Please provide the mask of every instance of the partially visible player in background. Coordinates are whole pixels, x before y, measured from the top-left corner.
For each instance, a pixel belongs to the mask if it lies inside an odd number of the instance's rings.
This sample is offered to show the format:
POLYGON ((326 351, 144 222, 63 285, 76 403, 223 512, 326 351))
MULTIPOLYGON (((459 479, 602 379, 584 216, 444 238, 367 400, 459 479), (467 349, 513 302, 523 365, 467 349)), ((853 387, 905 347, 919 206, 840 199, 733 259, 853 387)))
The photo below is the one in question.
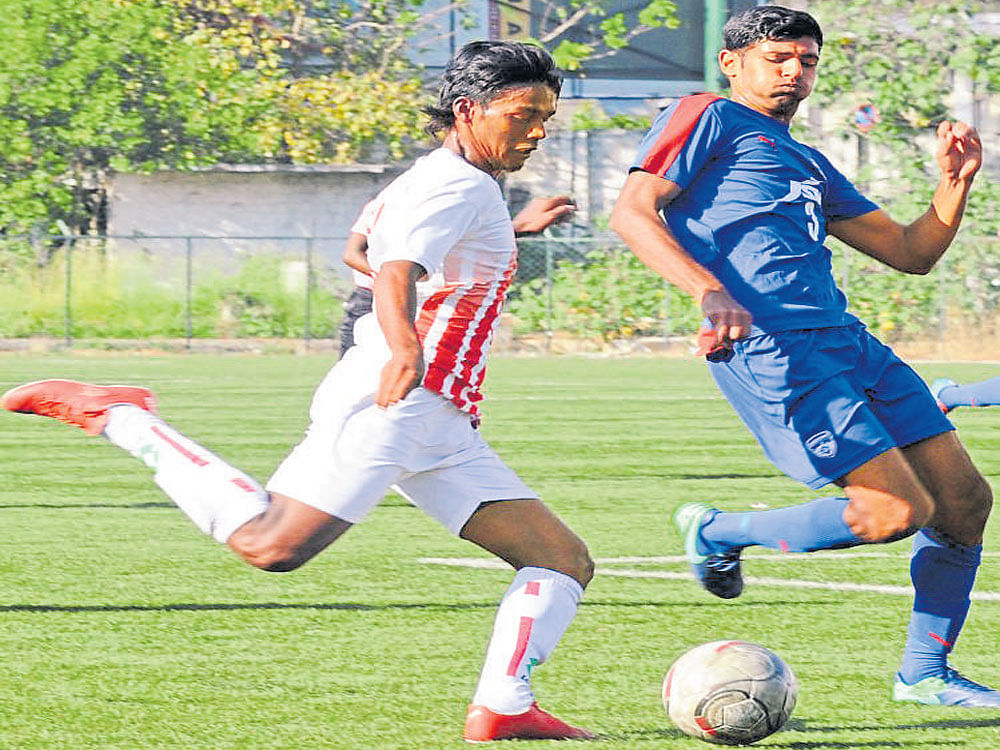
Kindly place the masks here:
POLYGON ((352 270, 353 290, 344 304, 344 313, 339 329, 339 355, 341 359, 354 344, 354 324, 362 317, 372 311, 374 275, 367 258, 368 244, 368 235, 374 222, 374 210, 377 204, 368 201, 352 226, 342 254, 343 262, 352 270))
POLYGON ((963 406, 976 407, 982 407, 1000 405, 1000 376, 963 385, 951 379, 941 378, 934 380, 931 385, 931 391, 935 398, 940 409, 946 414, 955 408, 963 406))
MULTIPOLYGON (((327 375, 314 394, 308 431, 264 487, 156 417, 152 393, 139 387, 94 386, 62 380, 41 381, 12 389, 1 399, 4 409, 58 418, 105 437, 154 469, 154 481, 202 530, 260 569, 286 572, 302 565, 367 516, 391 487, 452 531, 511 564, 517 571, 498 608, 479 683, 466 715, 465 740, 592 738, 537 707, 531 685, 531 670, 549 657, 574 617, 594 566, 585 545, 490 448, 477 429, 487 354, 516 265, 515 233, 497 178, 521 167, 546 136, 545 122, 554 114, 562 82, 550 56, 542 48, 514 42, 472 42, 461 48, 445 69, 437 106, 428 108, 430 132, 443 136, 442 146, 419 160, 378 195, 366 258, 375 272, 374 311, 356 325, 357 342, 327 375)), ((430 675, 450 665, 418 665, 430 675)))
MULTIPOLYGON (((375 276, 367 260, 368 236, 376 218, 377 203, 371 201, 364 206, 352 227, 344 249, 342 258, 345 264, 352 269, 352 276, 355 286, 344 305, 344 314, 339 330, 341 358, 354 343, 354 326, 357 321, 372 310, 372 290, 375 276)), ((530 236, 541 232, 553 225, 568 220, 575 211, 575 204, 569 196, 533 198, 512 220, 516 238, 530 236)))
POLYGON ((794 553, 914 538, 911 573, 915 594, 905 650, 892 687, 894 700, 973 707, 1000 707, 1000 692, 966 679, 948 665, 948 657, 966 619, 993 495, 921 378, 852 316, 831 272, 831 252, 822 245, 828 234, 904 273, 927 273, 954 239, 982 154, 978 132, 963 123, 941 122, 937 130, 938 183, 926 212, 907 226, 899 224, 862 195, 818 150, 795 141, 788 130, 797 108, 813 89, 824 36, 808 13, 771 5, 754 7, 726 23, 719 65, 731 85, 728 99, 707 93, 686 97, 662 112, 643 141, 612 214, 612 226, 646 265, 696 298, 707 318, 705 341, 711 376, 774 464, 814 490, 835 483, 843 492, 792 507, 748 513, 721 512, 703 503, 688 503, 676 510, 675 519, 695 574, 707 591, 727 599, 742 592, 740 550, 755 544, 794 553))

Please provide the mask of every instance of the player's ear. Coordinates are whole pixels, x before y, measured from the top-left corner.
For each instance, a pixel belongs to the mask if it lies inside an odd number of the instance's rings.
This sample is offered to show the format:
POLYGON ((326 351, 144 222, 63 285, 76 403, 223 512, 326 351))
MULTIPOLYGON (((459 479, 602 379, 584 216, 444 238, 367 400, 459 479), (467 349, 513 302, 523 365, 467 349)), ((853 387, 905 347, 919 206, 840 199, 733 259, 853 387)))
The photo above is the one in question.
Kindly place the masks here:
POLYGON ((729 78, 734 77, 738 71, 741 56, 738 50, 722 49, 718 55, 718 63, 722 73, 729 78))
POLYGON ((466 123, 470 123, 472 119, 475 103, 470 97, 464 96, 460 96, 455 99, 452 104, 452 109, 456 122, 460 121, 466 123))

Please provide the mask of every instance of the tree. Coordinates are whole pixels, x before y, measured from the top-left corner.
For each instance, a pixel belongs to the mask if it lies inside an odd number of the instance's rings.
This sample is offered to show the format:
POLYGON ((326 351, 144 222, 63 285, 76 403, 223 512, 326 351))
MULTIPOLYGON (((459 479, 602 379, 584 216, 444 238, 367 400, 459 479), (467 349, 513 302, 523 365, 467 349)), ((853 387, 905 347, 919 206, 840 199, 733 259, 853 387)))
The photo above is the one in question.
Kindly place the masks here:
MULTIPOLYGON (((835 132, 843 138, 858 138, 861 155, 866 155, 858 180, 867 184, 874 198, 908 221, 924 211, 937 178, 931 147, 934 130, 943 119, 954 119, 956 83, 964 85, 974 97, 983 99, 1000 95, 1000 46, 995 38, 980 34, 974 15, 984 9, 985 3, 966 0, 853 0, 848 13, 839 0, 815 0, 809 6, 824 28, 825 41, 813 101, 835 119, 835 132), (853 118, 856 106, 874 104, 879 121, 861 131, 853 118)), ((1000 185, 983 169, 972 191, 960 235, 943 262, 948 268, 953 298, 968 300, 970 289, 993 298, 990 304, 1000 310, 1000 263, 993 259, 997 251, 997 228, 1000 223, 1000 185)), ((851 290, 855 303, 871 290, 873 306, 893 297, 899 299, 898 312, 884 316, 889 331, 902 329, 902 317, 915 315, 916 300, 923 300, 936 316, 936 295, 928 293, 928 281, 895 275, 874 278, 884 270, 873 262, 852 253, 852 274, 865 276, 867 289, 851 290)))
POLYGON ((401 156, 404 142, 419 133, 420 82, 415 68, 403 57, 401 41, 411 34, 410 0, 380 0, 347 13, 340 3, 300 2, 296 0, 0 0, 9 35, 0 80, 0 228, 10 234, 34 230, 78 233, 103 229, 104 178, 108 169, 189 168, 218 161, 345 161, 359 157, 367 146, 383 141, 394 156, 401 156), (312 57, 322 66, 307 65, 312 57))

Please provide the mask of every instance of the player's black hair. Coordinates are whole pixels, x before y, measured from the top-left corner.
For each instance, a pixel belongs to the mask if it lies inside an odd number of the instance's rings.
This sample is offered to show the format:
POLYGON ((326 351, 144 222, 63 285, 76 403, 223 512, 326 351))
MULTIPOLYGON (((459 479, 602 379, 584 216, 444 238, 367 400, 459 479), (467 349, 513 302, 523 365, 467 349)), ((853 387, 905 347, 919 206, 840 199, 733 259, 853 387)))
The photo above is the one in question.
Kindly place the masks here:
POLYGON ((563 82, 550 55, 540 47, 519 42, 501 41, 475 41, 463 45, 445 67, 437 105, 424 107, 423 111, 431 118, 425 129, 430 135, 449 129, 455 122, 452 106, 457 98, 465 96, 480 104, 486 104, 506 89, 541 83, 548 86, 558 97, 563 82))
POLYGON ((822 30, 814 18, 805 12, 774 5, 753 7, 741 14, 730 19, 723 28, 723 39, 725 48, 729 50, 741 50, 766 40, 785 40, 809 37, 815 39, 820 49, 823 44, 822 30))

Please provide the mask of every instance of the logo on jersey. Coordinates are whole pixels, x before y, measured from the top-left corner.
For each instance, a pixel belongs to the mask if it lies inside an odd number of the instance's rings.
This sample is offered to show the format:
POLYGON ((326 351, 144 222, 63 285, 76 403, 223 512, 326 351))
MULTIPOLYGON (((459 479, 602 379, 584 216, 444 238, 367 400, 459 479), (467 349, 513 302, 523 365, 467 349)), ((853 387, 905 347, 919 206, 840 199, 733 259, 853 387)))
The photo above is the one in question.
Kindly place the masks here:
POLYGON ((809 235, 813 241, 820 241, 820 219, 822 204, 822 193, 819 187, 821 183, 813 177, 804 181, 790 181, 788 194, 780 198, 778 202, 791 203, 803 202, 809 235))
POLYGON ((833 434, 827 430, 823 430, 807 438, 805 442, 806 448, 812 453, 819 458, 831 458, 835 456, 837 452, 837 446, 833 434))

